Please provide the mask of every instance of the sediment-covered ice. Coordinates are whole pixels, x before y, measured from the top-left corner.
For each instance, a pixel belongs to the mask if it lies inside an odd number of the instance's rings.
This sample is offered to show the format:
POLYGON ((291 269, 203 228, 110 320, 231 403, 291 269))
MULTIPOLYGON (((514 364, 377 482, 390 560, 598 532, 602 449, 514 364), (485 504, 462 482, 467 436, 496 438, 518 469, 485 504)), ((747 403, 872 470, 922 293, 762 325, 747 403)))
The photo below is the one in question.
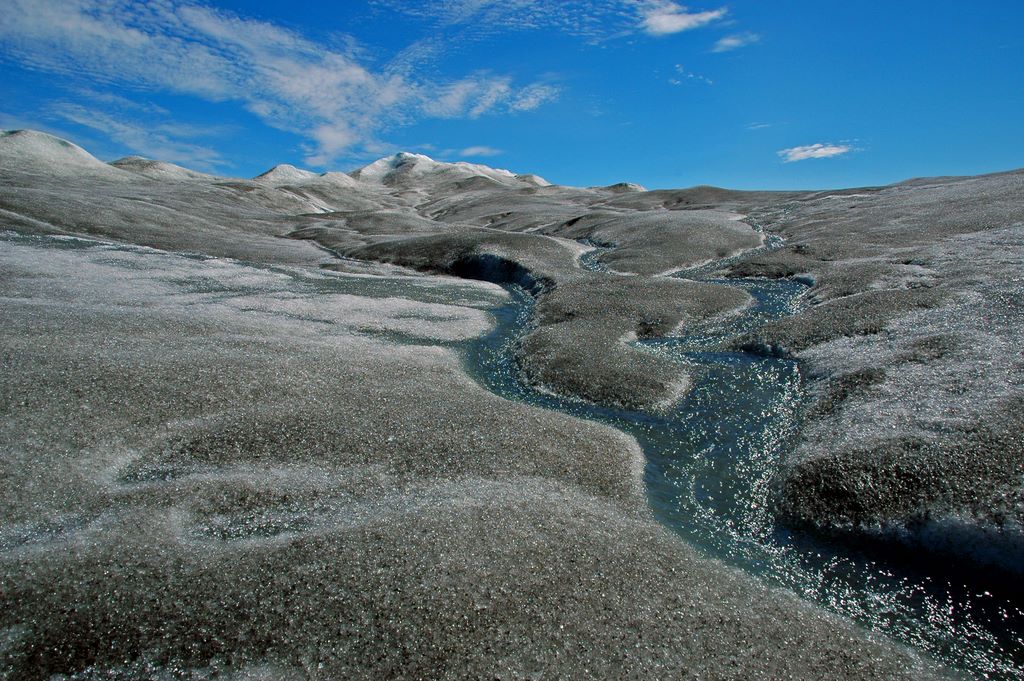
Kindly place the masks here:
MULTIPOLYGON (((157 252, 106 251, 83 244, 62 248, 47 239, 12 238, 0 243, 5 275, 2 515, 0 566, 4 669, 19 678, 45 678, 58 673, 145 678, 155 673, 211 674, 270 669, 299 676, 474 676, 669 674, 696 670, 727 678, 815 677, 840 670, 847 678, 920 678, 922 662, 798 601, 699 555, 652 521, 645 508, 636 443, 609 428, 497 398, 465 377, 452 351, 326 331, 320 320, 290 314, 286 323, 269 323, 262 306, 234 305, 233 287, 245 286, 250 301, 265 290, 269 306, 295 285, 278 275, 225 276, 224 270, 248 267, 157 252), (229 291, 211 291, 219 278, 229 291)), ((354 301, 335 297, 339 318, 354 301)))
POLYGON ((814 303, 795 317, 769 325, 755 340, 794 353, 805 362, 816 402, 781 481, 781 510, 794 523, 830 534, 892 541, 943 553, 959 569, 978 563, 1019 573, 1022 563, 1020 526, 1024 516, 1024 444, 1020 439, 1024 370, 1018 346, 1024 311, 1024 174, 1019 171, 980 177, 921 180, 871 190, 817 194, 754 212, 757 219, 788 240, 790 247, 738 265, 735 273, 775 276, 809 275, 815 283, 809 299, 814 303))
MULTIPOLYGON (((502 299, 490 285, 468 286, 445 277, 426 287, 406 270, 371 269, 357 276, 322 271, 318 265, 342 263, 303 233, 342 255, 474 278, 521 282, 537 295, 535 335, 569 332, 522 355, 543 368, 545 352, 578 369, 559 389, 598 400, 620 401, 657 371, 665 379, 635 400, 643 404, 678 392, 681 376, 674 364, 643 368, 623 337, 661 334, 683 322, 695 325, 747 303, 747 294, 729 286, 582 271, 559 226, 601 203, 641 193, 528 186, 497 189, 439 183, 438 197, 421 187, 327 190, 314 201, 293 186, 225 179, 171 182, 81 158, 75 148, 45 160, 54 138, 38 137, 28 162, 16 134, 0 138, 0 202, 3 236, 0 420, 0 669, 11 678, 182 676, 544 678, 928 678, 937 671, 908 651, 701 554, 653 521, 645 501, 642 454, 633 439, 607 426, 499 398, 470 379, 450 342, 487 332, 481 302, 502 299), (463 190, 476 207, 447 222, 435 200, 452 209, 463 190), (514 233, 529 224, 550 226, 550 233, 514 233), (420 220, 437 223, 424 232, 402 232, 420 220), (365 216, 367 201, 385 212, 377 221, 365 216), (309 215, 320 206, 333 206, 336 215, 309 215)), ((673 199, 660 195, 618 210, 663 210, 673 199)))

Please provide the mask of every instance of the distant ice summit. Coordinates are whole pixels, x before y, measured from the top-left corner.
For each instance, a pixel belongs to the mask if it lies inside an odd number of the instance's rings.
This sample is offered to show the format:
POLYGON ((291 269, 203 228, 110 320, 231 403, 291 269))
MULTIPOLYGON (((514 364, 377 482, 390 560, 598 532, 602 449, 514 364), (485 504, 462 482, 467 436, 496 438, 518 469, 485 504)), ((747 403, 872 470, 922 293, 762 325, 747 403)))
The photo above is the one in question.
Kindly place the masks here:
POLYGON ((516 175, 516 178, 523 182, 540 187, 547 187, 552 186, 550 182, 539 176, 531 173, 532 174, 520 174, 516 175))
POLYGON ((137 156, 127 156, 109 163, 110 166, 148 177, 157 180, 182 180, 213 181, 217 179, 215 176, 195 171, 173 164, 137 156))
POLYGON ((641 185, 629 182, 620 182, 618 183, 601 187, 601 189, 615 193, 644 192, 648 190, 641 185))
MULTIPOLYGON (((344 188, 361 189, 374 194, 380 191, 411 191, 417 194, 435 191, 467 191, 503 188, 518 190, 550 187, 550 183, 535 174, 516 174, 507 170, 466 162, 441 162, 421 154, 402 152, 380 159, 349 173, 332 171, 319 173, 287 164, 279 164, 250 180, 269 188, 312 192, 318 196, 344 188)), ((0 156, 12 169, 37 175, 58 176, 84 174, 113 181, 129 181, 140 176, 159 181, 219 181, 225 179, 166 162, 133 155, 106 164, 73 143, 46 133, 32 130, 1 130, 0 135, 0 156)))
POLYGON ((190 180, 211 182, 217 180, 215 176, 191 170, 174 164, 136 156, 127 156, 109 163, 101 161, 80 147, 66 140, 43 132, 32 130, 2 130, 0 134, 0 157, 6 170, 50 177, 85 177, 130 183, 137 175, 160 181, 181 181, 190 180))
POLYGON ((385 184, 387 180, 395 178, 401 175, 408 176, 414 174, 422 174, 437 166, 437 162, 427 156, 408 152, 402 152, 389 156, 381 158, 350 173, 353 178, 365 182, 385 184))
POLYGON ((507 170, 465 162, 439 162, 425 155, 406 152, 401 152, 390 156, 384 157, 352 172, 351 176, 361 182, 394 187, 403 187, 448 184, 459 184, 469 188, 481 188, 489 184, 512 186, 520 185, 549 186, 547 181, 535 175, 517 175, 507 170))
POLYGON ((279 164, 252 179, 272 185, 301 183, 304 181, 319 177, 319 174, 309 170, 301 169, 289 164, 279 164))
POLYGON ((101 176, 112 178, 122 177, 122 171, 99 160, 77 145, 49 134, 32 130, 2 130, 0 134, 0 154, 5 166, 14 167, 21 171, 50 176, 83 175, 101 176))
POLYGON ((318 173, 305 169, 301 169, 289 164, 280 164, 255 177, 253 181, 275 187, 291 186, 298 187, 320 186, 349 187, 357 185, 356 181, 347 174, 339 172, 332 172, 318 173))
MULTIPOLYGON (((186 202, 197 205, 222 206, 227 197, 236 202, 228 212, 264 212, 293 216, 372 213, 390 226, 374 226, 377 231, 401 228, 413 232, 409 218, 422 229, 424 224, 435 230, 440 222, 508 226, 509 206, 535 201, 536 209, 522 210, 516 218, 519 229, 538 228, 552 222, 551 205, 560 204, 559 217, 567 220, 578 217, 579 206, 595 201, 616 201, 618 207, 646 207, 648 200, 629 193, 641 190, 638 186, 625 184, 585 189, 552 185, 535 174, 522 174, 469 162, 441 162, 421 154, 402 152, 382 158, 351 172, 317 172, 288 164, 277 165, 250 179, 208 174, 163 161, 132 155, 108 163, 100 160, 75 144, 46 133, 29 130, 0 130, 0 187, 34 187, 41 184, 85 188, 84 195, 92 195, 93 188, 103 188, 97 195, 116 186, 120 196, 138 195, 150 201, 186 202)), ((117 209, 129 213, 142 210, 135 201, 127 201, 117 209)), ((148 219, 162 225, 160 214, 148 219)))

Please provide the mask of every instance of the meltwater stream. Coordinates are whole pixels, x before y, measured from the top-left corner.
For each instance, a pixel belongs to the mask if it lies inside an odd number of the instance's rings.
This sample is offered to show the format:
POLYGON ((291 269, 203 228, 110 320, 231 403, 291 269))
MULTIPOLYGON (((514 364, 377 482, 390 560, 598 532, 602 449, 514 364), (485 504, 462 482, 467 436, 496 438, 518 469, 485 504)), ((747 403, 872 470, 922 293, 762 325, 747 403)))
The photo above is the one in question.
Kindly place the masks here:
MULTIPOLYGON (((702 281, 743 287, 755 302, 741 314, 679 337, 637 341, 638 348, 666 356, 686 366, 693 379, 693 388, 669 413, 657 414, 598 406, 535 391, 520 381, 515 356, 517 342, 532 316, 532 297, 512 286, 513 302, 493 311, 499 322, 492 334, 470 344, 466 352, 466 367, 482 384, 501 396, 605 423, 635 436, 646 454, 645 480, 652 509, 659 520, 702 551, 919 650, 972 677, 982 679, 1024 679, 1024 616, 1018 598, 1002 598, 982 574, 962 581, 888 558, 883 552, 835 544, 791 532, 778 524, 773 513, 773 483, 783 458, 798 436, 804 402, 799 364, 796 360, 727 350, 728 341, 771 320, 797 312, 810 282, 755 279, 716 279, 713 272, 724 264, 720 261, 675 275, 702 281)), ((585 255, 583 266, 598 269, 598 251, 585 255)))
MULTIPOLYGON (((666 415, 601 407, 537 392, 520 382, 515 357, 516 342, 529 325, 534 300, 524 290, 511 286, 511 302, 500 304, 494 294, 473 286, 460 287, 415 277, 356 277, 310 272, 300 268, 243 265, 275 276, 269 289, 264 277, 218 277, 217 259, 75 238, 22 236, 0 231, 0 244, 87 251, 111 267, 161 269, 167 281, 186 291, 217 299, 281 292, 309 295, 340 293, 450 303, 491 309, 498 323, 491 333, 469 342, 436 342, 463 351, 467 370, 482 384, 501 396, 609 424, 635 436, 647 454, 646 485, 655 516, 689 542, 706 553, 925 652, 975 678, 1024 679, 1024 619, 1018 597, 1009 602, 981 575, 958 581, 923 568, 912 568, 877 553, 869 553, 791 533, 776 523, 772 511, 772 483, 783 457, 798 435, 803 403, 799 363, 792 360, 723 350, 730 338, 799 309, 806 284, 787 280, 715 280, 716 263, 679 275, 746 288, 756 303, 742 314, 696 330, 683 337, 641 341, 637 346, 684 363, 694 378, 693 389, 666 415), (185 259, 211 265, 209 278, 181 265, 185 259)), ((383 333, 391 342, 431 343, 383 333)), ((598 268, 595 253, 584 264, 598 268)))

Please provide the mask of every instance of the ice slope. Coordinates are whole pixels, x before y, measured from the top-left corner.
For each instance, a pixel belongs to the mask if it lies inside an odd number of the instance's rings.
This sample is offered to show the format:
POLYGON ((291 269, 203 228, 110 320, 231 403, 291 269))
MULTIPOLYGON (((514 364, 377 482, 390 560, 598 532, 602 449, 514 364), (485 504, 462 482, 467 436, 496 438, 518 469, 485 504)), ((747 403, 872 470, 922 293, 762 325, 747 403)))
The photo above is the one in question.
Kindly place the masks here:
POLYGON ((2 130, 0 134, 0 157, 4 163, 3 170, 16 168, 19 172, 36 176, 65 177, 87 177, 94 180, 123 181, 131 177, 120 169, 102 162, 77 145, 46 133, 30 130, 2 130))
POLYGON ((504 186, 550 186, 544 179, 534 175, 516 175, 510 171, 464 162, 449 163, 436 161, 425 155, 402 152, 391 156, 382 158, 352 172, 351 176, 362 182, 394 187, 417 188, 428 188, 469 181, 479 177, 504 186))

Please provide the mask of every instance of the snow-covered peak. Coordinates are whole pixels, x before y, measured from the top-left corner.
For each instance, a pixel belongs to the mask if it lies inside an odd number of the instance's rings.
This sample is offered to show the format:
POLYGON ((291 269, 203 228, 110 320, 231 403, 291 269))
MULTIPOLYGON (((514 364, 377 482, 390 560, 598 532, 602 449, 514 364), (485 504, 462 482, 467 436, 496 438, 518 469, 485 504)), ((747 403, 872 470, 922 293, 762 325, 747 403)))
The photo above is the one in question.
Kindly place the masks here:
MULTIPOLYGON (((377 160, 350 173, 332 172, 318 173, 288 164, 277 165, 252 179, 266 187, 301 193, 305 196, 329 200, 367 192, 376 195, 382 191, 398 197, 412 196, 417 202, 428 196, 506 188, 516 190, 548 187, 551 183, 533 174, 518 175, 506 170, 468 162, 441 162, 422 154, 401 152, 377 160)), ((79 176, 101 177, 108 181, 133 182, 142 177, 162 181, 212 181, 220 178, 169 163, 137 156, 128 156, 109 163, 104 163, 73 143, 45 133, 29 130, 0 131, 0 175, 12 177, 19 175, 79 176)))
POLYGON ((137 156, 127 156, 110 163, 111 166, 151 178, 161 180, 213 180, 218 179, 211 175, 195 171, 173 164, 137 156))
POLYGON ((310 190, 322 190, 327 191, 357 186, 358 182, 346 173, 336 172, 327 172, 320 174, 288 164, 280 164, 253 179, 254 181, 277 188, 304 188, 310 190))
POLYGON ((5 169, 11 171, 29 171, 33 173, 43 172, 52 175, 80 174, 84 171, 93 174, 130 177, 118 169, 112 167, 96 158, 80 147, 68 141, 46 133, 32 130, 1 130, 0 135, 0 164, 5 169))
POLYGON ((329 183, 341 186, 351 187, 357 185, 357 182, 348 174, 340 172, 330 171, 322 174, 317 177, 317 180, 323 183, 329 183))
POLYGON ((371 183, 383 183, 398 171, 411 172, 418 174, 423 174, 442 165, 425 155, 406 152, 400 152, 390 156, 384 157, 352 172, 351 176, 361 181, 371 183))
POLYGON ((629 182, 621 182, 614 184, 605 186, 599 188, 615 193, 642 192, 647 192, 647 189, 641 185, 629 182))
POLYGON ((513 186, 525 184, 535 186, 546 186, 550 184, 541 178, 531 175, 517 175, 507 170, 493 168, 484 165, 465 162, 441 162, 424 155, 406 152, 401 152, 390 156, 382 158, 352 172, 350 175, 361 182, 405 187, 441 184, 451 182, 459 182, 478 177, 486 178, 500 184, 513 186))
POLYGON ((545 187, 552 186, 550 182, 535 174, 520 174, 515 177, 523 182, 540 187, 545 187))
POLYGON ((289 164, 279 164, 252 179, 256 181, 272 185, 297 184, 320 176, 312 171, 301 169, 289 164))

